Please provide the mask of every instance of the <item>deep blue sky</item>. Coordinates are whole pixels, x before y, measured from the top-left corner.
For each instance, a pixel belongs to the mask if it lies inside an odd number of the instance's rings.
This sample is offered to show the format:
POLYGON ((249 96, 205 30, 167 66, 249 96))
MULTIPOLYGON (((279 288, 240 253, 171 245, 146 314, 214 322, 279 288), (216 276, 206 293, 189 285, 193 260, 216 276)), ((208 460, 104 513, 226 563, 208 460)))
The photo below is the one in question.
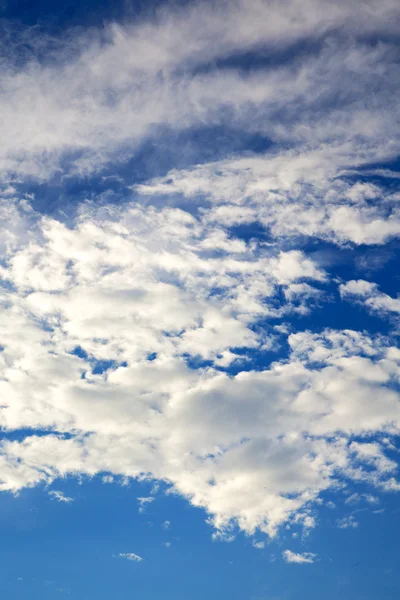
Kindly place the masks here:
POLYGON ((320 555, 321 560, 313 565, 288 565, 281 561, 280 554, 290 538, 287 532, 261 550, 253 548, 250 539, 240 534, 233 543, 212 542, 211 529, 204 524, 204 512, 192 508, 182 499, 162 495, 142 514, 138 514, 136 497, 150 492, 150 485, 132 483, 126 487, 104 484, 97 478, 80 484, 75 481, 57 482, 56 488, 75 498, 75 503, 63 504, 50 499, 42 488, 24 491, 18 498, 1 495, 1 591, 6 597, 44 599, 58 597, 58 593, 81 600, 93 597, 106 600, 112 595, 123 598, 136 593, 147 600, 157 597, 184 599, 189 595, 200 600, 206 595, 214 600, 222 595, 234 598, 308 598, 318 600, 322 592, 327 599, 396 599, 399 590, 398 573, 398 504, 396 496, 386 495, 380 505, 355 514, 360 524, 357 529, 336 529, 335 518, 354 512, 340 500, 336 509, 324 508, 320 513, 318 528, 304 541, 298 540, 294 546, 302 551, 309 546, 320 555), (111 557, 121 551, 136 552, 143 556, 143 562, 137 563, 111 557), (162 524, 167 520, 172 523, 167 531, 162 524), (379 515, 371 512, 382 508, 384 512, 379 515), (171 542, 170 549, 163 546, 164 542, 171 542))

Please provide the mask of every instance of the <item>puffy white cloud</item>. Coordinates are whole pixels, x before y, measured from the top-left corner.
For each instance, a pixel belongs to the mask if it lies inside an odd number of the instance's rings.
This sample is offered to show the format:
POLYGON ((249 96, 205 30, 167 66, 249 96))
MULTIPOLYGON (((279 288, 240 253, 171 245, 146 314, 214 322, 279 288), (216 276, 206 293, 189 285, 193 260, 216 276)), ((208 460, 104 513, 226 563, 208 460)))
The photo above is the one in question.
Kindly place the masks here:
POLYGON ((302 553, 296 553, 286 549, 283 553, 283 556, 286 562, 290 563, 301 564, 312 564, 317 558, 316 554, 308 552, 302 553))
MULTIPOLYGON (((208 512, 221 540, 233 538, 233 523, 252 535, 257 529, 273 536, 284 521, 301 522, 306 529, 316 524, 308 506, 343 476, 386 489, 396 489, 396 464, 385 455, 385 443, 349 442, 349 437, 380 432, 397 433, 400 414, 399 394, 395 386, 400 374, 400 356, 386 339, 349 330, 293 333, 288 336, 291 355, 259 371, 241 370, 234 376, 221 369, 219 352, 233 359, 237 346, 263 350, 268 339, 267 330, 256 327, 259 319, 286 317, 294 307, 279 292, 306 278, 324 285, 328 275, 300 251, 283 252, 253 241, 241 247, 238 255, 227 251, 222 257, 210 244, 205 255, 201 242, 213 238, 214 230, 206 218, 195 218, 178 209, 143 207, 129 203, 122 208, 84 209, 72 228, 48 218, 38 218, 32 236, 13 242, 4 263, 5 286, 2 293, 1 424, 7 430, 25 428, 47 430, 44 435, 28 435, 21 441, 4 440, 0 465, 1 488, 14 491, 69 474, 106 474, 125 477, 148 477, 165 481, 174 490, 208 512), (58 277, 41 275, 56 260, 58 277), (191 368, 191 361, 207 358, 207 367, 191 368)), ((151 497, 138 500, 144 505, 151 497)))
MULTIPOLYGON (((13 491, 70 474, 103 474, 105 482, 133 477, 160 480, 209 514, 217 539, 234 540, 236 525, 251 536, 258 530, 273 537, 283 523, 301 524, 306 531, 317 523, 311 507, 323 491, 336 486, 343 477, 389 491, 398 490, 397 465, 388 455, 388 440, 400 430, 400 351, 385 337, 349 330, 296 331, 286 320, 306 314, 323 299, 330 277, 316 258, 295 244, 299 238, 317 238, 337 244, 382 244, 400 233, 398 196, 390 190, 351 179, 357 167, 394 156, 400 149, 392 127, 398 115, 399 76, 390 40, 372 45, 364 37, 393 31, 399 4, 391 0, 370 3, 317 1, 272 3, 257 0, 193 6, 133 26, 109 26, 100 34, 62 42, 41 60, 23 55, 19 43, 2 45, 2 140, 0 166, 4 186, 0 199, 0 394, 0 425, 4 431, 29 430, 23 439, 4 439, 0 459, 0 489, 13 491), (37 213, 15 189, 30 179, 85 174, 128 159, 144 140, 166 128, 175 131, 220 124, 268 139, 273 147, 263 155, 247 154, 176 170, 134 186, 123 204, 87 201, 67 223, 37 213), (307 37, 320 45, 291 59, 246 72, 225 60, 249 50, 277 51, 307 37), (268 234, 244 241, 232 227, 260 222, 268 234), (252 353, 270 353, 288 347, 257 371, 251 361, 252 353), (350 41, 338 44, 336 30, 347 33, 350 41)), ((359 298, 374 310, 397 312, 396 301, 366 282, 346 282, 340 288, 343 297, 359 298)), ((313 562, 315 554, 284 551, 288 562, 313 562)), ((129 560, 142 560, 137 554, 119 554, 129 560)), ((153 496, 138 499, 142 509, 153 496)), ((43 50, 48 42, 35 39, 43 50)))
POLYGON ((208 218, 212 221, 228 227, 258 221, 268 229, 274 238, 292 238, 300 236, 312 236, 341 245, 350 242, 357 244, 381 244, 400 234, 400 218, 397 195, 371 185, 353 184, 342 178, 343 168, 350 162, 362 164, 364 160, 375 160, 373 155, 361 157, 359 146, 338 143, 335 147, 314 143, 311 149, 307 144, 300 149, 281 152, 271 152, 263 156, 229 159, 194 167, 188 170, 173 170, 163 177, 137 187, 138 193, 149 196, 161 194, 171 196, 182 195, 188 200, 204 195, 213 203, 213 207, 208 213, 208 218))

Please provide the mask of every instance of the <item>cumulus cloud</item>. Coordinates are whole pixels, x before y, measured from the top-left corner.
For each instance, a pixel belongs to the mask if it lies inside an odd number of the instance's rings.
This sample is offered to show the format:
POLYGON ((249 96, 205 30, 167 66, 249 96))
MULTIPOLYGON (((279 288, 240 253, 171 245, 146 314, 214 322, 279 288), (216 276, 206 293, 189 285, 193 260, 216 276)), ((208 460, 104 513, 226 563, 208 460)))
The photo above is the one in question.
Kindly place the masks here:
MULTIPOLYGON (((385 445, 347 441, 350 436, 385 430, 388 435, 398 432, 399 395, 394 384, 399 379, 400 357, 386 339, 349 330, 293 333, 288 336, 290 354, 260 370, 241 370, 234 376, 218 365, 219 353, 245 347, 263 350, 268 332, 256 323, 269 317, 285 319, 292 309, 279 292, 294 281, 311 280, 323 285, 328 275, 300 251, 283 252, 251 242, 236 251, 202 251, 202 242, 215 234, 208 222, 177 209, 144 207, 133 204, 120 208, 85 208, 72 228, 50 218, 37 217, 36 234, 11 246, 4 269, 7 285, 2 289, 2 406, 0 418, 3 429, 47 429, 47 435, 29 435, 22 441, 3 441, 1 463, 2 489, 16 490, 69 473, 106 473, 126 477, 150 476, 167 482, 171 488, 208 512, 222 539, 230 538, 232 522, 250 534, 259 529, 273 536, 283 522, 294 519, 309 528, 315 522, 306 509, 319 493, 335 484, 338 474, 388 489, 394 485, 397 465, 385 455, 385 445), (197 357, 208 362, 196 369, 190 364, 197 357)), ((152 497, 138 499, 143 508, 152 497)))
MULTIPOLYGON (((233 541, 237 527, 252 536, 257 530, 274 537, 283 523, 303 525, 305 532, 318 523, 312 508, 324 491, 337 488, 343 478, 387 491, 398 491, 397 464, 389 455, 388 441, 400 431, 400 352, 390 336, 323 326, 312 332, 300 320, 330 297, 333 278, 310 249, 317 241, 342 246, 383 245, 400 233, 399 198, 393 188, 359 178, 360 167, 395 156, 400 147, 392 127, 398 116, 399 67, 390 36, 399 11, 397 2, 330 2, 319 0, 277 2, 239 1, 204 4, 168 11, 149 21, 66 35, 56 44, 31 32, 11 36, 1 48, 2 127, 0 217, 0 393, 0 426, 5 433, 0 456, 0 489, 14 491, 69 475, 102 473, 104 483, 142 477, 165 482, 167 488, 205 510, 215 529, 214 540, 233 541), (147 139, 158 140, 166 131, 181 132, 218 127, 268 141, 268 150, 192 161, 192 166, 166 168, 128 187, 122 202, 95 193, 72 214, 39 214, 30 183, 93 175, 108 166, 118 179, 118 171, 147 139), (237 59, 249 51, 262 58, 259 68, 243 69, 237 59), (306 41, 304 53, 291 51, 299 41, 306 41), (6 434, 23 430, 16 440, 6 434), (254 222, 263 232, 254 235, 254 222)), ((339 284, 342 297, 363 302, 374 312, 397 313, 397 300, 382 293, 374 283, 353 280, 339 284)), ((315 554, 284 551, 288 562, 314 562, 315 554)), ((154 498, 150 496, 137 499, 141 510, 154 498)), ((127 553, 118 556, 141 561, 138 555, 127 553)))
POLYGON ((224 226, 241 225, 258 221, 277 238, 294 238, 300 236, 311 236, 340 245, 350 242, 357 244, 382 244, 400 234, 400 219, 397 195, 378 187, 359 183, 355 184, 340 176, 344 166, 350 162, 362 164, 364 160, 374 160, 373 155, 361 158, 359 146, 339 143, 334 148, 325 144, 277 153, 269 153, 263 156, 230 159, 194 167, 189 170, 171 171, 164 177, 137 186, 137 192, 147 196, 161 194, 171 196, 181 195, 191 200, 204 195, 213 203, 213 209, 209 211, 209 219, 224 226))
POLYGON ((304 553, 296 553, 286 549, 283 553, 283 556, 286 562, 290 563, 301 564, 312 564, 317 559, 316 554, 308 552, 304 553))

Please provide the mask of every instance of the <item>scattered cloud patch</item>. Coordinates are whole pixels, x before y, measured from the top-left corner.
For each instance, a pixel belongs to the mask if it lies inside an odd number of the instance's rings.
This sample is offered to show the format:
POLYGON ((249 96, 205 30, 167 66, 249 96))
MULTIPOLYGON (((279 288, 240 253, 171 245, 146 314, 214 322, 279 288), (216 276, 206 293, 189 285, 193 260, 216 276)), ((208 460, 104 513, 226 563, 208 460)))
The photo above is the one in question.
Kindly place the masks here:
POLYGON ((118 556, 119 558, 123 558, 130 561, 135 562, 142 562, 144 559, 140 556, 134 553, 119 553, 118 556))
POLYGON ((108 484, 113 483, 114 481, 114 477, 111 475, 106 475, 102 477, 102 482, 108 484))
POLYGON ((370 504, 378 504, 379 502, 379 498, 369 493, 360 494, 356 492, 347 497, 344 503, 349 504, 358 504, 363 501, 370 504))
POLYGON ((289 550, 285 550, 282 555, 285 561, 289 563, 302 564, 311 564, 315 562, 317 555, 313 553, 308 552, 302 553, 296 553, 289 550))
POLYGON ((400 314, 400 298, 394 298, 387 294, 380 292, 377 284, 363 280, 353 280, 340 285, 340 294, 344 299, 357 302, 365 306, 365 308, 377 314, 378 316, 385 317, 389 315, 396 315, 400 314))
POLYGON ((348 516, 337 520, 336 523, 337 527, 341 529, 357 528, 359 525, 358 521, 356 520, 354 516, 348 516))
POLYGON ((74 501, 75 500, 71 497, 66 496, 63 492, 55 490, 51 490, 48 495, 53 499, 63 503, 70 503, 74 501))
POLYGON ((154 502, 155 498, 156 497, 151 496, 149 497, 139 497, 138 496, 137 501, 139 505, 139 512, 143 513, 144 512, 145 512, 147 506, 153 502, 154 502))

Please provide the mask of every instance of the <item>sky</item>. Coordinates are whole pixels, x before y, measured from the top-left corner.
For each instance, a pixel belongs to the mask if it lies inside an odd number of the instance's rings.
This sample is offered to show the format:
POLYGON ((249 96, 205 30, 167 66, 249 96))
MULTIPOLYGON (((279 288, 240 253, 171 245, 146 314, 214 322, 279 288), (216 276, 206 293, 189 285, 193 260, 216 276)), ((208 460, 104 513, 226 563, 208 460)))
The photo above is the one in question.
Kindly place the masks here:
POLYGON ((0 0, 0 593, 8 600, 105 600, 114 599, 217 600, 398 600, 400 593, 399 442, 400 424, 399 272, 400 196, 399 70, 400 8, 397 0, 224 0, 182 1, 0 0))

